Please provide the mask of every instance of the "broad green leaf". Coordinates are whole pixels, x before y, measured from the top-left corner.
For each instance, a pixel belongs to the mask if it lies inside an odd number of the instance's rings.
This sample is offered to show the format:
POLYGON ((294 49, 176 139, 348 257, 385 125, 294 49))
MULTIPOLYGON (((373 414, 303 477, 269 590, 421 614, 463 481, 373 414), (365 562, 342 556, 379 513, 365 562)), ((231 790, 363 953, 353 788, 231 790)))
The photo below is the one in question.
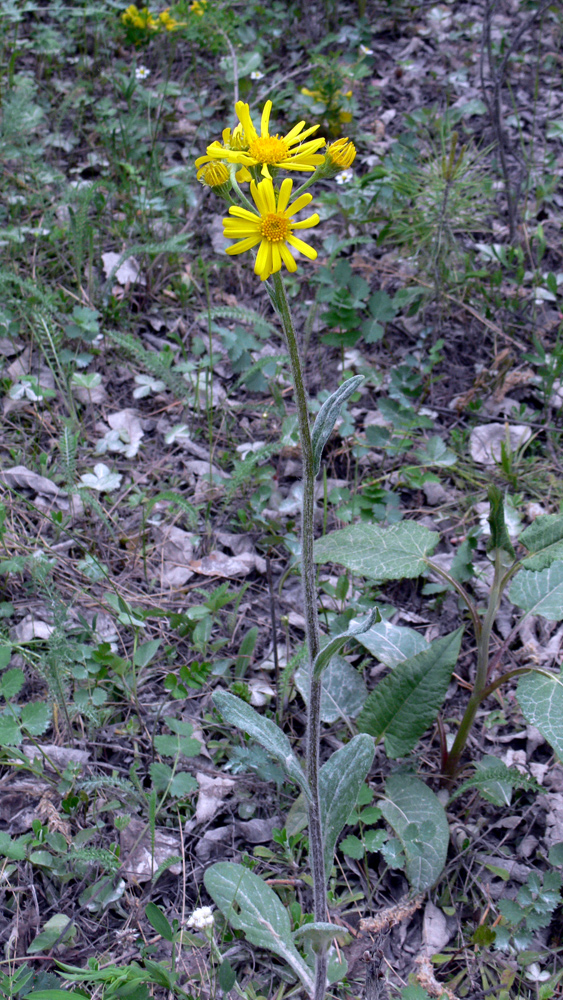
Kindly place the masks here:
POLYGON ((334 752, 319 771, 319 792, 322 824, 324 835, 325 870, 328 875, 332 866, 336 841, 356 803, 362 785, 370 769, 374 755, 374 745, 372 737, 358 733, 348 744, 334 752))
POLYGON ((7 701, 17 696, 25 682, 25 673, 19 668, 14 668, 5 671, 0 681, 0 695, 7 701))
POLYGON ((315 476, 319 473, 321 464, 322 452, 331 434, 343 404, 356 390, 364 380, 364 376, 358 375, 345 381, 322 405, 316 417, 311 436, 315 476))
POLYGON ((24 836, 14 839, 4 830, 0 830, 0 856, 13 860, 24 860, 26 856, 26 842, 24 836))
POLYGON ((73 991, 58 989, 47 989, 43 990, 37 990, 25 995, 24 1000, 84 1000, 84 994, 73 991))
POLYGON ((428 564, 427 555, 433 551, 439 539, 438 534, 413 521, 405 521, 387 528, 359 523, 327 535, 315 542, 315 561, 320 563, 334 562, 366 577, 380 581, 417 577, 423 573, 428 564))
POLYGON ((174 932, 167 918, 161 909, 155 903, 148 902, 145 908, 145 915, 147 919, 156 932, 166 941, 171 942, 174 940, 174 932))
POLYGON ((313 669, 315 678, 318 678, 333 657, 345 644, 348 640, 356 638, 369 630, 372 626, 381 621, 381 616, 378 609, 376 608, 371 611, 367 617, 359 622, 351 623, 346 631, 331 638, 316 656, 313 669))
POLYGON ((142 668, 146 667, 149 664, 156 654, 160 645, 160 639, 154 639, 141 644, 136 650, 133 659, 135 666, 142 668))
POLYGON ((414 775, 406 774, 391 774, 386 783, 385 798, 379 803, 385 818, 401 842, 406 859, 406 873, 413 892, 422 892, 432 886, 442 872, 446 860, 449 841, 449 829, 445 812, 439 800, 432 790, 414 775))
POLYGON ((69 944, 78 932, 76 926, 72 921, 70 917, 65 914, 59 913, 53 915, 45 924, 42 932, 34 938, 27 948, 28 954, 33 954, 38 952, 50 950, 60 937, 60 946, 65 943, 69 944))
POLYGON ((546 569, 539 571, 521 570, 515 577, 509 590, 509 598, 513 603, 527 612, 542 616, 551 621, 559 621, 563 616, 563 561, 555 561, 546 569))
MULTIPOLYGON (((329 666, 324 670, 321 680, 321 718, 323 722, 332 723, 341 717, 352 719, 356 717, 362 708, 368 694, 362 675, 341 656, 336 655, 331 658, 329 666)), ((300 667, 295 676, 295 683, 306 704, 308 704, 309 692, 309 680, 307 667, 300 667)))
POLYGON ((154 737, 154 745, 157 752, 166 756, 175 757, 179 754, 186 757, 193 757, 198 755, 201 751, 201 743, 197 739, 190 737, 193 730, 192 724, 167 716, 163 719, 167 725, 172 731, 174 735, 160 735, 154 737))
POLYGON ((21 711, 21 727, 32 736, 37 736, 41 735, 48 729, 51 719, 51 707, 47 704, 43 702, 32 702, 22 706, 21 711))
POLYGON ((339 848, 344 855, 351 857, 356 860, 362 859, 365 853, 365 847, 361 840, 356 835, 349 835, 340 842, 339 848))
POLYGON ((304 939, 308 939, 315 945, 329 944, 336 939, 342 944, 348 943, 350 939, 350 933, 345 928, 338 925, 322 922, 311 922, 296 929, 293 933, 293 937, 299 941, 304 939))
POLYGON ((416 452, 416 458, 421 465, 441 466, 446 467, 456 464, 457 460, 457 454, 448 448, 443 439, 436 435, 429 438, 424 448, 416 452))
POLYGON ((356 640, 378 660, 387 666, 393 668, 403 661, 412 658, 430 646, 421 634, 412 629, 394 625, 387 621, 374 625, 368 632, 356 636, 356 640))
POLYGON ((519 540, 528 550, 530 554, 522 560, 522 567, 528 570, 543 570, 557 560, 563 560, 563 514, 558 514, 538 516, 522 533, 519 540))
POLYGON ((292 749, 288 738, 276 724, 260 714, 240 699, 224 691, 215 691, 213 695, 213 701, 225 720, 243 731, 267 750, 288 776, 301 787, 309 801, 310 793, 306 777, 292 749))
POLYGON ((558 675, 554 674, 548 675, 533 671, 520 678, 517 689, 516 695, 522 711, 527 721, 537 728, 554 750, 562 762, 563 760, 563 671, 558 675))
POLYGON ((12 653, 12 649, 11 645, 0 645, 0 670, 4 670, 10 662, 12 653))
POLYGON ((463 629, 454 632, 431 643, 427 648, 409 660, 405 660, 383 679, 370 694, 363 709, 358 718, 358 728, 379 740, 384 737, 387 755, 394 758, 408 754, 435 718, 445 696, 453 669, 457 661, 463 629))
POLYGON ((0 718, 0 745, 17 746, 22 740, 22 733, 18 723, 12 716, 2 715, 0 718))
POLYGON ((299 954, 293 942, 288 911, 274 891, 257 875, 240 865, 229 862, 219 862, 207 869, 203 878, 207 890, 230 924, 237 930, 242 930, 250 943, 268 950, 280 956, 289 964, 308 990, 312 990, 313 984, 311 971, 299 954))

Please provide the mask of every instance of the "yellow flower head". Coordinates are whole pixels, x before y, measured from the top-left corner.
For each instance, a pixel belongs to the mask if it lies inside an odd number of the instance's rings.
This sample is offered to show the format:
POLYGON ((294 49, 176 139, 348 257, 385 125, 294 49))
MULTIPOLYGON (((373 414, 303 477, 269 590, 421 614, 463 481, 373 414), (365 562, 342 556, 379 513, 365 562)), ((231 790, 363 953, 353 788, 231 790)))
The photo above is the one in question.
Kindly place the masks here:
POLYGON ((250 192, 259 214, 234 205, 229 208, 229 218, 224 219, 224 236, 229 239, 237 239, 241 241, 227 248, 226 252, 230 255, 239 254, 259 245, 254 270, 262 281, 279 271, 283 263, 293 273, 298 267, 288 246, 292 246, 313 261, 317 256, 317 251, 294 235, 294 230, 311 228, 319 223, 320 219, 316 213, 300 221, 294 221, 293 216, 311 202, 313 196, 306 192, 289 205, 293 185, 293 181, 287 177, 282 183, 277 198, 271 179, 267 178, 258 183, 251 181, 250 192))
POLYGON ((356 151, 354 144, 347 138, 341 138, 328 145, 326 152, 326 159, 331 165, 340 170, 349 168, 355 159, 356 151))
POLYGON ((166 8, 158 17, 159 26, 163 27, 166 31, 174 31, 181 27, 185 26, 186 22, 177 22, 169 13, 169 8, 166 8))
MULTIPOLYGON (((200 168, 203 164, 216 161, 222 159, 224 150, 235 150, 239 151, 248 149, 248 144, 246 140, 242 125, 238 124, 232 131, 229 127, 222 131, 223 144, 217 140, 208 147, 208 155, 212 149, 213 151, 212 155, 200 156, 195 162, 196 167, 200 168)), ((244 166, 236 173, 236 178, 239 183, 251 181, 252 177, 248 170, 244 166)))
POLYGON ((204 13, 207 5, 207 0, 194 0, 194 2, 190 5, 189 10, 194 14, 201 17, 204 13))
POLYGON ((153 31, 158 31, 158 24, 146 6, 140 10, 134 5, 130 5, 121 16, 121 20, 124 25, 142 30, 153 31))
POLYGON ((197 172, 197 179, 203 184, 209 187, 214 188, 220 187, 230 182, 230 174, 228 169, 223 163, 215 161, 207 161, 197 172))
MULTIPOLYGON (((269 167, 300 171, 313 171, 324 158, 316 154, 318 149, 326 143, 323 137, 306 142, 302 141, 318 129, 318 124, 303 131, 305 122, 301 121, 291 129, 289 133, 282 137, 269 135, 269 121, 273 102, 267 101, 262 112, 261 123, 261 131, 259 136, 251 117, 249 105, 239 101, 235 108, 243 132, 246 145, 246 149, 234 149, 230 146, 213 143, 207 149, 207 153, 210 158, 225 159, 245 167, 260 166, 263 177, 271 179, 269 167)), ((232 135, 236 135, 238 125, 232 135)))

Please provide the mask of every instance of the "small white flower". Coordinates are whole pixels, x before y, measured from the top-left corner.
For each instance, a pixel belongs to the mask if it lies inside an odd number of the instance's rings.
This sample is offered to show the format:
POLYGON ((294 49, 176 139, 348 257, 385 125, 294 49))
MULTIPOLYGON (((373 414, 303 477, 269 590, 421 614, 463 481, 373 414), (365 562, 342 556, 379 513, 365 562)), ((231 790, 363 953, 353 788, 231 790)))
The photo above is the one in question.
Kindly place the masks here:
POLYGON ((250 79, 253 80, 259 80, 263 78, 265 74, 257 70, 255 70, 250 73, 250 79))
POLYGON ((365 56, 374 54, 374 50, 365 46, 362 43, 359 47, 360 54, 365 56))
POLYGON ((141 65, 135 69, 135 76, 136 80, 141 81, 147 79, 151 73, 150 69, 143 65, 141 65))
POLYGON ((212 927, 214 923, 214 917, 212 909, 208 906, 206 906, 195 909, 187 921, 187 926, 197 930, 201 930, 208 927, 212 927))
POLYGON ((336 183, 340 185, 345 184, 351 181, 354 177, 354 173, 352 169, 345 169, 336 175, 335 179, 336 183))

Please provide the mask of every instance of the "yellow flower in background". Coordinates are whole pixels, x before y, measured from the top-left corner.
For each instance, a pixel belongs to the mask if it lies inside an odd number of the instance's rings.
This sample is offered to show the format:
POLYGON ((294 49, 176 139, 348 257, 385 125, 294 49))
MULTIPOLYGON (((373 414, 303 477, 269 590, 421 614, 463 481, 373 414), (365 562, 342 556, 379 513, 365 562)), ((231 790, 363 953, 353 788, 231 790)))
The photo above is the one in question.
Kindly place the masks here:
POLYGON ((340 138, 327 146, 326 155, 327 161, 333 166, 339 170, 343 170, 349 168, 355 159, 356 151, 354 144, 347 138, 340 138))
POLYGON ((146 6, 140 10, 134 5, 130 5, 121 16, 121 20, 124 25, 142 30, 153 31, 158 31, 158 23, 150 12, 146 6))
POLYGON ((259 245, 254 270, 262 281, 281 270, 282 262, 291 273, 297 269, 297 265, 289 249, 290 245, 313 261, 318 252, 293 234, 295 230, 311 228, 319 223, 320 219, 316 213, 303 220, 297 221, 292 218, 313 200, 311 193, 305 193, 289 204, 294 181, 288 178, 283 181, 277 199, 271 178, 266 178, 259 183, 251 182, 250 192, 259 214, 234 205, 229 208, 229 218, 224 219, 224 236, 229 239, 237 239, 241 241, 227 248, 227 254, 234 255, 245 252, 259 245))
MULTIPOLYGON (((317 138, 307 142, 303 141, 320 127, 316 125, 304 130, 305 121, 298 122, 284 137, 269 135, 269 121, 273 102, 267 101, 264 107, 261 118, 261 130, 259 136, 251 117, 249 105, 240 101, 234 106, 243 131, 245 148, 235 149, 231 146, 214 143, 207 148, 207 154, 212 159, 224 159, 245 167, 260 166, 263 177, 271 179, 269 167, 300 171, 312 171, 325 159, 316 153, 325 143, 324 138, 317 138)), ((238 125, 233 134, 237 133, 238 125)))
POLYGON ((205 8, 207 5, 207 0, 194 0, 194 2, 190 5, 189 10, 194 14, 201 17, 205 12, 205 8))
POLYGON ((177 22, 169 13, 169 8, 166 8, 158 17, 159 26, 160 25, 168 31, 174 31, 181 27, 185 26, 186 22, 177 22))

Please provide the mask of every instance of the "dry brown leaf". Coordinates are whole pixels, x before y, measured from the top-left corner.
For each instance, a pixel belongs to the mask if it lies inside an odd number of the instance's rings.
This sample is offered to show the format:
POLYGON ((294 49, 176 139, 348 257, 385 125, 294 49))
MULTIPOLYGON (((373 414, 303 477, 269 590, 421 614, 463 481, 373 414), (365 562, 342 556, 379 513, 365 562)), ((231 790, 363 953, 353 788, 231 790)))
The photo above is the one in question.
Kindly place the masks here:
POLYGON ((200 559, 190 562, 189 566, 196 573, 206 576, 213 577, 217 576, 228 579, 240 576, 246 576, 254 569, 263 574, 266 570, 266 564, 265 560, 253 553, 242 553, 238 556, 230 557, 221 552, 215 551, 200 559))
MULTIPOLYGON (((121 856, 123 860, 122 874, 131 882, 144 882, 149 881, 160 866, 171 858, 182 854, 180 837, 165 829, 156 828, 154 832, 154 856, 151 851, 152 839, 148 824, 134 817, 120 834, 121 856)), ((174 874, 180 874, 183 868, 180 861, 169 866, 168 871, 174 874)))
MULTIPOLYGON (((124 286, 135 283, 145 285, 147 280, 140 273, 140 266, 133 256, 123 261, 117 269, 113 277, 120 285, 124 286)), ((101 255, 105 277, 109 277, 122 255, 114 252, 106 252, 101 255)))
POLYGON ((235 785, 234 779, 220 776, 214 778, 203 772, 197 772, 196 777, 199 784, 199 792, 195 816, 195 821, 200 824, 208 822, 215 816, 221 806, 223 801, 231 792, 235 785))

